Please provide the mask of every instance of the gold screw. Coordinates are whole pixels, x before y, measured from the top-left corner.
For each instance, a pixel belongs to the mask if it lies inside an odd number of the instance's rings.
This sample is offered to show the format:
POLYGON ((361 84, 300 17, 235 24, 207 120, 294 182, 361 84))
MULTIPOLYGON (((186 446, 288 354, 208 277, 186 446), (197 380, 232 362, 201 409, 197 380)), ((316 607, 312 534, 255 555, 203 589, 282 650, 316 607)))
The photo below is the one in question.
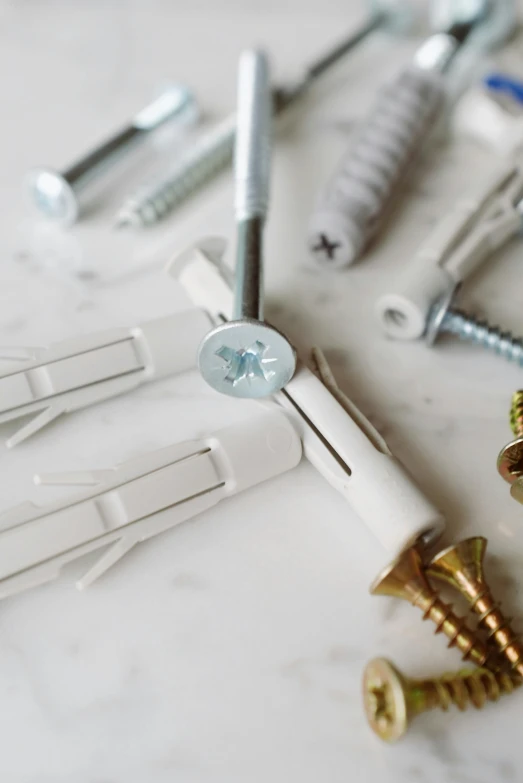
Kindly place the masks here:
POLYGON ((465 619, 454 614, 450 606, 442 601, 429 584, 422 570, 421 556, 414 546, 407 550, 382 573, 371 586, 370 590, 373 595, 387 595, 406 600, 423 611, 423 620, 429 619, 436 624, 436 633, 441 632, 450 639, 449 647, 457 646, 461 652, 464 660, 469 660, 479 666, 487 665, 490 669, 495 667, 489 660, 490 656, 488 648, 467 626, 465 619))
POLYGON ((498 471, 505 481, 512 485, 511 494, 519 502, 523 503, 523 390, 519 390, 513 394, 510 415, 510 420, 511 428, 516 438, 505 446, 501 451, 498 457, 497 463, 498 471))
POLYGON ((523 437, 523 390, 519 390, 513 394, 510 413, 510 423, 512 431, 516 437, 523 437))
POLYGON ((465 710, 470 704, 481 710, 487 701, 497 701, 500 695, 510 693, 522 684, 521 679, 514 675, 482 669, 460 671, 456 673, 449 673, 434 679, 411 679, 406 677, 390 662, 382 657, 369 662, 363 676, 363 695, 366 715, 371 728, 382 739, 388 742, 395 742, 405 733, 411 720, 421 713, 436 708, 447 710, 452 703, 460 710, 465 710))
POLYGON ((443 551, 433 559, 426 570, 428 576, 444 581, 459 591, 469 602, 472 610, 479 615, 479 626, 485 628, 513 669, 523 676, 523 646, 510 627, 510 621, 505 618, 493 598, 484 577, 483 564, 487 543, 485 537, 474 537, 465 540, 443 551))

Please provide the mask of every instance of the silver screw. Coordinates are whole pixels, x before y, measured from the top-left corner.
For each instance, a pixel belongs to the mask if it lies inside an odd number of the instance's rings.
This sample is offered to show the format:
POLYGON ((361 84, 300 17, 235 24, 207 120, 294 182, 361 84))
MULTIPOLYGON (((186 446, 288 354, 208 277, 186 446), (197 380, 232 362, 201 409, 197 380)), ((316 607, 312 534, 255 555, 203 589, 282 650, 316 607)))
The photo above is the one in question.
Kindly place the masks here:
MULTIPOLYGON (((155 224, 228 166, 233 157, 236 116, 230 115, 196 143, 167 176, 142 188, 127 199, 117 214, 115 224, 120 227, 127 226, 143 227, 155 224)), ((410 21, 409 4, 398 0, 371 0, 370 4, 372 11, 367 21, 357 30, 349 35, 307 68, 302 78, 294 85, 275 88, 273 92, 274 111, 278 114, 299 99, 309 86, 375 30, 386 27, 401 28, 407 27, 410 21)))
POLYGON ((432 346, 442 332, 453 334, 464 340, 476 343, 508 360, 523 366, 523 340, 512 336, 511 332, 502 332, 498 326, 494 327, 484 320, 480 320, 456 308, 451 307, 457 288, 453 288, 434 305, 429 315, 425 337, 428 344, 432 346))
POLYGON ((235 161, 235 213, 238 236, 234 312, 232 321, 216 327, 203 340, 199 350, 198 363, 203 378, 217 391, 234 397, 257 398, 268 396, 280 389, 292 378, 296 367, 295 351, 285 337, 277 330, 263 322, 263 288, 262 279, 263 265, 262 240, 269 196, 271 118, 271 101, 268 60, 262 52, 248 50, 240 56, 238 79, 238 104, 235 161))
POLYGON ((71 225, 77 220, 80 210, 78 195, 85 185, 109 168, 111 164, 134 144, 144 139, 168 120, 191 121, 197 116, 195 97, 188 88, 182 85, 171 85, 139 112, 125 128, 62 172, 57 172, 48 168, 37 168, 29 174, 29 188, 34 202, 41 213, 48 219, 58 221, 65 225, 71 225))

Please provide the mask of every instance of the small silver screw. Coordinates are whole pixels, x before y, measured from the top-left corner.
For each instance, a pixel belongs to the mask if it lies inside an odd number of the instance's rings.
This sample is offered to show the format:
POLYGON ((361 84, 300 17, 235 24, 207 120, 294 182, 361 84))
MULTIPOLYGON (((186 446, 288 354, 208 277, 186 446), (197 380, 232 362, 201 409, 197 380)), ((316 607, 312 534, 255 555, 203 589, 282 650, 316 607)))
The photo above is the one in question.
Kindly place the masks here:
POLYGON ((246 51, 240 57, 238 83, 238 105, 235 159, 235 212, 238 235, 234 313, 232 321, 216 327, 203 340, 199 350, 198 363, 203 378, 217 391, 234 397, 257 398, 268 396, 282 388, 292 377, 296 368, 296 353, 286 338, 277 330, 263 322, 263 296, 262 275, 263 267, 262 238, 269 197, 271 115, 271 99, 268 62, 264 53, 256 51, 246 51))
POLYGON ((442 332, 456 335, 462 340, 476 343, 508 360, 523 366, 523 340, 512 336, 511 332, 505 332, 483 320, 478 319, 458 309, 451 306, 457 289, 453 288, 440 299, 433 307, 429 315, 425 337, 428 345, 432 346, 442 332))
POLYGON ((191 91, 183 85, 171 85, 139 112, 125 128, 62 172, 57 172, 48 168, 39 168, 30 172, 28 180, 29 189, 34 203, 45 218, 67 225, 73 224, 78 218, 80 210, 78 194, 83 187, 109 168, 112 163, 136 143, 143 140, 152 132, 169 120, 176 119, 181 122, 193 121, 197 116, 196 101, 191 91))

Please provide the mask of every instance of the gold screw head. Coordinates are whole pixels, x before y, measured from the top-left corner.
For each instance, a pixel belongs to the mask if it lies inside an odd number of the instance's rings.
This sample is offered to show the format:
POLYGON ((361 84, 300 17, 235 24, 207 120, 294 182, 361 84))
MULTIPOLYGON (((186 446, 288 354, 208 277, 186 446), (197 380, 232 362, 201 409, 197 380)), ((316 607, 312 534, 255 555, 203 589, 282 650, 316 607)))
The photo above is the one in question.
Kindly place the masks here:
POLYGON ((401 738, 407 729, 409 720, 406 695, 407 684, 402 674, 390 662, 383 658, 376 658, 369 662, 365 669, 363 677, 363 696, 365 712, 369 723, 374 732, 383 740, 392 743, 401 738))
POLYGON ((497 460, 497 468, 499 473, 506 482, 512 484, 523 475, 523 437, 519 437, 505 446, 501 451, 497 460))
POLYGON ((427 575, 447 583, 453 587, 474 597, 477 592, 477 587, 484 584, 483 567, 483 562, 487 544, 486 538, 479 536, 466 539, 444 550, 434 557, 426 569, 427 575))
POLYGON ((487 665, 490 657, 487 646, 467 625, 466 620, 453 612, 451 606, 443 602, 437 593, 432 587, 424 573, 421 555, 417 548, 411 547, 403 553, 379 575, 370 588, 371 594, 395 597, 405 600, 422 611, 424 620, 429 620, 436 625, 436 633, 443 633, 449 640, 449 647, 457 646, 465 660, 470 660, 480 666, 487 665))
POLYGON ((371 594, 395 597, 413 603, 417 595, 426 590, 431 589, 423 573, 421 557, 416 548, 412 547, 404 552, 380 573, 369 589, 371 594))

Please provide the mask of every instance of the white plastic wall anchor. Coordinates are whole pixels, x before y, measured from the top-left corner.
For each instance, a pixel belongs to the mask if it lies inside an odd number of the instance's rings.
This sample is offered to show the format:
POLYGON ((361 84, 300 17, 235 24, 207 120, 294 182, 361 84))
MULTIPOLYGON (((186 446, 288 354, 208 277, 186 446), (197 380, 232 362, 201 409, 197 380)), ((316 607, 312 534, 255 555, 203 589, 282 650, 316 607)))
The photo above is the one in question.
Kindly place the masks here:
POLYGON ((105 549, 100 558, 76 584, 82 590, 106 571, 136 544, 165 531, 193 517, 224 499, 291 469, 300 462, 302 451, 299 436, 285 415, 274 406, 271 410, 200 439, 172 445, 131 460, 114 469, 89 472, 52 474, 36 477, 37 483, 84 486, 83 491, 42 508, 29 502, 5 511, 0 517, 0 599, 56 578, 64 565, 92 551, 105 549))
MULTIPOLYGON (((344 496, 355 512, 370 529, 390 556, 398 555, 406 546, 421 538, 428 542, 436 540, 444 529, 443 516, 423 494, 401 463, 395 459, 381 436, 352 402, 345 398, 340 401, 303 363, 289 384, 272 399, 285 409, 301 437, 305 456, 338 492, 344 496)), ((232 295, 217 263, 218 242, 214 239, 203 241, 178 256, 169 266, 171 273, 175 274, 195 304, 204 308, 216 323, 228 319, 232 311, 232 295)), ((220 247, 225 250, 225 241, 220 247)))
POLYGON ((523 149, 523 113, 513 114, 508 111, 494 98, 489 95, 486 90, 476 87, 465 92, 456 105, 451 118, 451 127, 455 135, 474 139, 499 156, 512 158, 523 149))
POLYGON ((384 332, 390 337, 402 340, 414 340, 422 337, 425 331, 430 309, 435 302, 467 278, 499 248, 523 229, 523 172, 519 167, 507 163, 486 178, 482 186, 473 193, 461 198, 431 233, 418 251, 398 282, 396 290, 382 295, 376 303, 375 312, 384 332))
POLYGON ((355 262, 362 254, 378 229, 382 218, 394 195, 399 193, 398 186, 409 164, 424 140, 444 102, 445 82, 442 74, 411 65, 382 87, 370 112, 358 129, 354 141, 339 163, 335 172, 321 192, 310 220, 307 241, 311 256, 317 264, 330 270, 343 270, 355 262))
POLYGON ((204 312, 197 308, 152 320, 133 328, 115 328, 75 338, 43 348, 0 348, 0 360, 12 360, 10 366, 0 374, 0 424, 30 414, 36 415, 7 441, 8 448, 16 445, 64 413, 80 409, 128 391, 144 383, 182 372, 194 367, 199 343, 210 327, 210 321, 204 312))

